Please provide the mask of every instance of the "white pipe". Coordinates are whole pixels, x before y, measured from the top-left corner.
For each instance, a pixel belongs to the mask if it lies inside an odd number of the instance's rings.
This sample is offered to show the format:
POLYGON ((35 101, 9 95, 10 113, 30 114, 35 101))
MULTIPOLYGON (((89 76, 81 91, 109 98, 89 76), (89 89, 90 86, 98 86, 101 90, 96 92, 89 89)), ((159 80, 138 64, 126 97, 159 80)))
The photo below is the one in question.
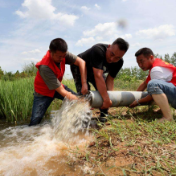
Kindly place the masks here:
MULTIPOLYGON (((129 106, 134 100, 140 99, 148 95, 148 93, 147 92, 137 91, 107 91, 110 99, 112 101, 112 105, 111 107, 125 106, 129 106)), ((100 108, 102 106, 103 102, 103 100, 101 96, 98 91, 90 91, 90 95, 91 99, 90 104, 93 108, 100 108)))

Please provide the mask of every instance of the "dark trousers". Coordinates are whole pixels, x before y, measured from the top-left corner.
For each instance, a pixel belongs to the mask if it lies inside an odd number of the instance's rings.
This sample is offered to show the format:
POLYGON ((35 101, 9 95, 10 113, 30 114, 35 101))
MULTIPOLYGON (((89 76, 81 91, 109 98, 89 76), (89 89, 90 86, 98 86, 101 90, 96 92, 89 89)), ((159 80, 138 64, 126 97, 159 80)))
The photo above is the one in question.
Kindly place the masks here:
MULTIPOLYGON (((42 97, 36 96, 34 95, 33 105, 32 112, 31 120, 29 126, 31 126, 36 125, 40 123, 47 109, 50 105, 52 101, 56 98, 62 100, 65 98, 56 91, 53 98, 46 96, 40 96, 42 97)), ((75 95, 78 95, 70 89, 65 85, 64 84, 65 89, 75 95)))
MULTIPOLYGON (((81 94, 82 83, 81 82, 81 77, 79 69, 79 67, 74 65, 71 65, 71 70, 74 80, 78 95, 79 94, 81 94)), ((90 91, 90 84, 88 83, 91 83, 97 91, 97 88, 95 80, 93 74, 91 77, 87 76, 88 91, 89 89, 90 91)), ((99 116, 105 116, 103 115, 108 114, 108 109, 100 109, 101 115, 99 116)), ((103 74, 103 76, 105 80, 105 76, 103 74)))

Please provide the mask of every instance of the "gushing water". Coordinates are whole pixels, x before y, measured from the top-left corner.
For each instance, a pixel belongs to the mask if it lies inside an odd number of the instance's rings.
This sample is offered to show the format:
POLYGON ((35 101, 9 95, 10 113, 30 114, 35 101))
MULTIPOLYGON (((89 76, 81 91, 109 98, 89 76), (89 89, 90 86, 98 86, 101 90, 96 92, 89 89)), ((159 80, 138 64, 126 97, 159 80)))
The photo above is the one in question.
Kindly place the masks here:
POLYGON ((78 171, 71 170, 67 164, 68 158, 73 156, 68 150, 74 150, 76 146, 85 151, 88 142, 92 140, 92 136, 88 135, 88 129, 90 122, 91 115, 90 108, 87 101, 71 101, 65 100, 60 110, 56 112, 55 116, 52 120, 52 123, 46 123, 42 125, 33 127, 29 127, 25 125, 13 127, 9 127, 0 131, 0 175, 11 176, 21 175, 25 176, 32 175, 30 176, 45 175, 61 175, 65 174, 72 175, 79 175, 78 171))
POLYGON ((54 133, 56 138, 60 140, 69 140, 73 138, 71 137, 79 132, 86 133, 84 134, 88 135, 88 130, 90 123, 91 117, 91 113, 90 108, 88 103, 89 102, 84 99, 83 99, 80 101, 76 100, 70 101, 66 99, 63 103, 61 108, 56 113, 55 118, 53 118, 52 123, 54 127, 54 133))

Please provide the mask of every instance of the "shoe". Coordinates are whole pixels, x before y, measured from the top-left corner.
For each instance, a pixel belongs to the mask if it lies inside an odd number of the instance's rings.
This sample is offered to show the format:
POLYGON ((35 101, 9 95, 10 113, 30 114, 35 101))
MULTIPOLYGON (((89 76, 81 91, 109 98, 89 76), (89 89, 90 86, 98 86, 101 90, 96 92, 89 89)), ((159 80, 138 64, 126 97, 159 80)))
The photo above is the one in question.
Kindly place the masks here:
POLYGON ((102 110, 100 113, 100 117, 99 115, 98 120, 99 121, 103 123, 107 122, 107 118, 106 117, 108 116, 108 112, 106 111, 103 112, 102 110))

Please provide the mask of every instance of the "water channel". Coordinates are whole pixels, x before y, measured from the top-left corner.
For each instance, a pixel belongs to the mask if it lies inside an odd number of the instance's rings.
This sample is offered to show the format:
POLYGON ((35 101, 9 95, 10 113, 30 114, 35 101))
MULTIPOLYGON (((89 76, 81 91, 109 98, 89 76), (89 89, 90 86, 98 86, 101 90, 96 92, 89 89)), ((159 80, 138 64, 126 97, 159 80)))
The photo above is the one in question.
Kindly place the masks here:
POLYGON ((70 159, 74 160, 74 156, 71 151, 75 150, 77 147, 81 150, 86 150, 88 144, 93 138, 89 133, 87 129, 91 115, 90 109, 87 103, 72 103, 66 102, 59 111, 56 111, 54 116, 51 122, 45 122, 41 125, 30 127, 27 125, 10 126, 5 123, 0 123, 0 175, 11 176, 21 176, 19 175, 27 176, 54 175, 52 176, 67 175, 80 175, 80 173, 84 173, 87 168, 82 167, 72 168, 68 163, 70 159), (81 119, 86 119, 86 123, 84 120, 81 119))

